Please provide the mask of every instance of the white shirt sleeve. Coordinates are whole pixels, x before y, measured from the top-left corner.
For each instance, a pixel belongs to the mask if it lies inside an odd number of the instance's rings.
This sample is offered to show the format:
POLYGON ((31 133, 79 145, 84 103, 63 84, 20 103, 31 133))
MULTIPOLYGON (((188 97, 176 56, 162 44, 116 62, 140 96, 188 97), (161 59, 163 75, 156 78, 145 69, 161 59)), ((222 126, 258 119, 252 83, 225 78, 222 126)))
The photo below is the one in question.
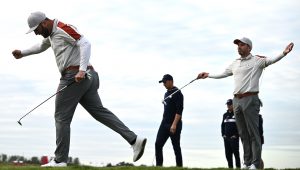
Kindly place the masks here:
POLYGON ((208 77, 210 78, 219 79, 224 78, 230 76, 234 75, 233 74, 232 69, 234 63, 233 63, 227 67, 223 73, 217 74, 211 74, 210 72, 208 77))
POLYGON ((23 56, 24 57, 29 55, 36 54, 40 53, 48 49, 51 45, 51 44, 48 38, 46 38, 40 43, 36 44, 28 49, 24 50, 21 51, 21 53, 23 56))
POLYGON ((79 70, 84 71, 88 70, 87 69, 88 63, 89 65, 89 61, 91 54, 91 45, 89 41, 84 37, 80 37, 82 38, 76 42, 78 43, 75 45, 79 46, 80 50, 80 66, 79 70))
POLYGON ((265 58, 265 62, 263 66, 264 67, 266 67, 277 62, 282 59, 285 55, 283 53, 275 57, 271 58, 265 58))

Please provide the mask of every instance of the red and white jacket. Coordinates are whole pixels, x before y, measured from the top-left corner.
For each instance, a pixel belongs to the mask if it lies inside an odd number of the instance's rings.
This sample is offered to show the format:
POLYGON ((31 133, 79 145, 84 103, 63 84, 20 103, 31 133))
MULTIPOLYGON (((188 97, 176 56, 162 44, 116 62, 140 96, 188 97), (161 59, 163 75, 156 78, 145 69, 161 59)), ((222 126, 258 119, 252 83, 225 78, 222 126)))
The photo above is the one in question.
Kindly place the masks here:
POLYGON ((91 53, 91 45, 89 41, 81 34, 77 30, 74 26, 67 24, 61 22, 56 19, 54 19, 53 27, 52 32, 49 37, 45 38, 42 42, 35 45, 28 49, 21 51, 22 55, 26 56, 40 53, 46 50, 51 46, 54 52, 55 58, 56 58, 56 62, 60 72, 63 72, 65 68, 71 66, 75 66, 79 65, 80 66, 79 70, 86 71, 88 65, 90 65, 89 61, 91 53))

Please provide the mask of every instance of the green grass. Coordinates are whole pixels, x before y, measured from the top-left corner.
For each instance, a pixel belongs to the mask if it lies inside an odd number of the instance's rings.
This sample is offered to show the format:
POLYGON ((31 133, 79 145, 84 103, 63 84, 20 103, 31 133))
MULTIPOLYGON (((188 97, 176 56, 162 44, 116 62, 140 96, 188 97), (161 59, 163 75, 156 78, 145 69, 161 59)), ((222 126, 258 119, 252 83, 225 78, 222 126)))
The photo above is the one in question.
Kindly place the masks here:
MULTIPOLYGON (((48 169, 63 170, 204 170, 206 169, 194 168, 186 168, 168 167, 152 167, 138 166, 130 167, 132 166, 124 167, 100 167, 82 166, 70 166, 62 168, 41 168, 40 166, 34 165, 26 165, 18 166, 10 164, 0 164, 0 170, 39 170, 43 169, 50 170, 48 169)), ((212 170, 225 170, 225 168, 216 168, 214 169, 209 169, 212 170)))
MULTIPOLYGON (((40 169, 47 170, 53 170, 51 169, 60 170, 230 170, 227 168, 211 168, 207 169, 201 168, 186 168, 168 167, 146 167, 142 166, 134 167, 101 167, 81 166, 70 166, 62 168, 41 168, 40 166, 34 165, 26 165, 18 166, 10 164, 0 164, 0 170, 42 170, 40 169)), ((296 169, 284 169, 287 170, 300 170, 299 168, 294 168, 296 169)), ((264 170, 276 170, 272 168, 271 168, 267 168, 264 170)))

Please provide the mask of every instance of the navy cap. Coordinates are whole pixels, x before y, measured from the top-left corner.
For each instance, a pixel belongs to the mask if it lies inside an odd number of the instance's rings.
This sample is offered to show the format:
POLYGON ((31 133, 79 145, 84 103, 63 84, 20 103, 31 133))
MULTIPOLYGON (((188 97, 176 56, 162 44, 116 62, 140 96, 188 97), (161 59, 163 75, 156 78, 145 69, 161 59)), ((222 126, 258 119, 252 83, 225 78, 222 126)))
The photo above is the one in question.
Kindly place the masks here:
POLYGON ((169 74, 165 74, 162 79, 162 80, 159 81, 159 83, 166 82, 168 80, 173 80, 173 77, 169 74))
POLYGON ((232 99, 228 99, 226 103, 226 105, 232 105, 233 102, 232 99))

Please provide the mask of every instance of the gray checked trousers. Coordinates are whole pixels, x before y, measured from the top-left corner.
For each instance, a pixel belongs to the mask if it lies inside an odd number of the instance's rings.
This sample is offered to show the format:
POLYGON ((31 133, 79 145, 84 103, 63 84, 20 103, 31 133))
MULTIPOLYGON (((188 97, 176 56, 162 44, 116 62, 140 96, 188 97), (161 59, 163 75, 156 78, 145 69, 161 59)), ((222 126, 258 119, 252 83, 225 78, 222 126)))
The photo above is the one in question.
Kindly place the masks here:
MULTIPOLYGON (((101 100, 97 91, 99 87, 99 80, 98 73, 93 70, 88 70, 87 74, 85 79, 78 83, 74 83, 61 92, 57 94, 55 104, 55 114, 56 136, 56 141, 55 160, 61 162, 67 162, 68 158, 70 143, 70 126, 77 104, 80 103, 89 113, 95 119, 108 127, 121 135, 128 143, 132 143, 136 139, 137 135, 133 132, 120 121, 112 112, 107 109, 103 107, 101 100)), ((78 71, 71 70, 64 73, 61 78, 59 83, 58 90, 62 88, 73 81, 75 76, 78 71)))
POLYGON ((240 99, 236 97, 234 97, 233 102, 233 107, 239 134, 240 135, 243 146, 244 154, 244 164, 248 166, 252 164, 253 164, 257 167, 259 167, 261 158, 261 140, 259 130, 259 114, 261 103, 259 98, 257 94, 252 96, 248 96, 240 99))

